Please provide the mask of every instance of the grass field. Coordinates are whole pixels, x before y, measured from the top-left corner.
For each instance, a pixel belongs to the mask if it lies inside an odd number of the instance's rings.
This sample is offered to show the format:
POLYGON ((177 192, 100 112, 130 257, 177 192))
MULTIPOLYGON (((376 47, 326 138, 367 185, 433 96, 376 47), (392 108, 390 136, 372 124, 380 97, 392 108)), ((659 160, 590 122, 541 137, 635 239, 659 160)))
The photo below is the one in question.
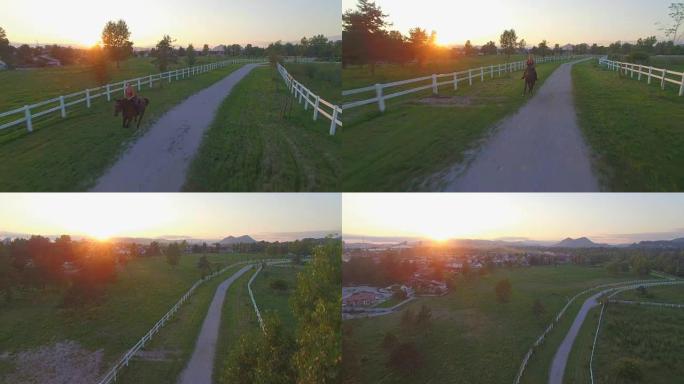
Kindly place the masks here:
POLYGON ((289 303, 289 299, 295 288, 297 283, 297 274, 303 269, 300 267, 295 267, 291 266, 283 267, 269 266, 261 272, 259 276, 253 281, 252 288, 258 306, 262 313, 274 312, 282 321, 285 328, 294 331, 296 323, 294 316, 289 303), (271 283, 280 280, 286 282, 288 287, 286 291, 280 292, 271 288, 271 283))
POLYGON ((93 186, 97 180, 116 160, 129 143, 141 136, 150 125, 168 110, 188 97, 220 80, 242 66, 232 65, 226 67, 188 79, 141 91, 141 96, 150 98, 151 103, 140 130, 121 128, 121 119, 113 116, 113 105, 102 101, 94 102, 90 110, 83 106, 70 111, 66 119, 60 119, 59 114, 36 122, 33 133, 27 135, 24 128, 11 130, 0 135, 0 191, 84 191, 93 186))
POLYGON ((669 85, 664 92, 656 81, 650 86, 644 81, 620 77, 614 72, 600 69, 594 61, 573 67, 573 76, 575 99, 579 122, 585 137, 593 152, 593 162, 604 189, 613 191, 630 192, 679 191, 684 189, 684 132, 681 128, 684 120, 684 97, 678 97, 676 88, 669 85))
POLYGON ((671 70, 680 72, 684 71, 684 55, 673 55, 671 56, 654 56, 650 57, 649 61, 649 65, 660 68, 665 68, 671 70))
MULTIPOLYGON (((398 313, 375 318, 351 320, 344 323, 352 328, 352 339, 361 363, 358 376, 348 378, 347 383, 410 383, 414 382, 437 383, 503 383, 512 381, 527 350, 569 298, 581 290, 600 284, 632 279, 633 275, 611 276, 604 269, 574 266, 553 267, 536 267, 521 269, 500 269, 489 275, 469 281, 460 281, 454 291, 443 297, 417 298, 398 313), (399 374, 386 366, 388 353, 380 346, 387 331, 393 332, 401 342, 413 341, 424 358, 423 366, 409 375, 399 374), (432 310, 432 321, 428 329, 407 329, 399 322, 405 309, 419 310, 423 304, 432 310), (503 278, 511 279, 513 294, 510 303, 500 304, 495 300, 494 285, 503 278), (532 304, 535 299, 541 300, 546 310, 539 319, 532 313, 532 304)), ((547 381, 548 365, 557 347, 551 337, 530 365, 524 377, 527 384, 547 381)), ((565 314, 570 321, 579 306, 565 314)), ((564 336, 563 324, 559 324, 556 334, 564 336)))
MULTIPOLYGON (((440 103, 444 98, 433 100, 424 98, 431 95, 429 91, 391 100, 384 115, 379 113, 376 104, 351 110, 344 115, 346 124, 343 139, 342 157, 344 166, 342 191, 384 191, 439 190, 441 180, 431 180, 432 175, 464 160, 464 153, 475 146, 497 122, 516 111, 530 99, 522 96, 523 83, 520 79, 521 73, 517 72, 490 79, 486 76, 483 84, 477 78, 472 87, 462 82, 458 91, 445 87, 440 89, 440 96, 453 96, 453 102, 440 103)), ((558 67, 558 63, 538 64, 539 88, 548 76, 558 67)))
MULTIPOLYGON (((86 65, 72 65, 64 67, 6 71, 0 72, 0 81, 3 85, 3 91, 0 95, 0 113, 9 110, 67 94, 83 91, 87 88, 94 88, 99 86, 91 68, 86 65)), ((153 58, 133 58, 122 62, 119 69, 112 62, 108 67, 108 72, 110 76, 110 84, 147 75, 161 73, 153 62, 153 58)), ((195 65, 225 60, 226 58, 218 56, 198 57, 195 65)), ((187 66, 185 60, 181 60, 178 64, 170 64, 168 70, 173 70, 187 66)))
MULTIPOLYGON (((617 304, 610 304, 604 313, 593 367, 596 381, 603 383, 617 383, 614 370, 616 362, 621 358, 635 358, 645 374, 642 383, 669 383, 675 377, 681 377, 683 372, 675 357, 684 353, 684 310, 679 309, 617 304)), ((590 381, 589 364, 591 350, 601 308, 596 306, 590 313, 582 327, 569 358, 564 380, 565 384, 582 384, 590 381)), ((626 291, 616 295, 616 299, 678 303, 684 302, 684 289, 680 286, 647 287, 648 297, 643 297, 635 290, 626 291)))
MULTIPOLYGON (((0 312, 0 350, 11 353, 20 352, 66 340, 76 341, 88 351, 103 350, 104 355, 100 369, 103 373, 117 359, 143 336, 201 276, 196 264, 198 255, 184 255, 178 267, 172 268, 161 258, 142 259, 131 261, 126 268, 119 272, 116 282, 107 289, 106 298, 102 304, 81 309, 60 309, 61 291, 36 292, 4 306, 0 312)), ((197 325, 201 319, 187 308, 206 312, 208 297, 213 294, 212 285, 222 277, 218 277, 200 289, 169 325, 178 332, 166 332, 167 341, 155 340, 150 348, 180 350, 180 356, 185 356, 187 347, 198 330, 197 325)), ((228 264, 256 256, 231 254, 227 255, 209 255, 210 262, 228 264)), ((150 378, 149 373, 133 368, 131 375, 133 382, 140 377, 150 378)), ((183 365, 177 361, 170 361, 166 367, 154 367, 155 370, 178 369, 183 365)), ((147 363, 133 363, 142 365, 147 363)))
MULTIPOLYGON (((288 117, 281 118, 284 104, 290 96, 280 75, 269 67, 257 68, 236 87, 220 108, 215 120, 206 134, 197 156, 191 164, 185 187, 185 191, 220 191, 224 192, 239 191, 339 191, 339 179, 341 166, 339 157, 340 135, 329 136, 329 122, 322 118, 314 123, 311 110, 305 111, 302 106, 295 103, 288 117)), ((310 79, 304 77, 300 81, 305 84, 312 84, 312 90, 317 91, 316 87, 334 93, 330 88, 335 86, 334 81, 321 80, 317 77, 310 79), (327 81, 329 88, 323 86, 327 81)), ((319 64, 325 68, 324 72, 336 72, 335 66, 319 64)))

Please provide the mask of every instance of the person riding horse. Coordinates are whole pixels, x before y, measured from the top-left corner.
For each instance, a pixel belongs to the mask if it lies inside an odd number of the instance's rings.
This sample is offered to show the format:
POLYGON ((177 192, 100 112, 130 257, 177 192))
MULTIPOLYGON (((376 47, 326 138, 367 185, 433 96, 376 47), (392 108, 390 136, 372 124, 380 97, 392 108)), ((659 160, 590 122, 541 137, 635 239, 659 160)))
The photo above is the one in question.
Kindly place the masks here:
POLYGON ((523 96, 525 95, 529 87, 530 94, 532 92, 536 81, 537 81, 538 77, 536 69, 536 63, 532 55, 529 55, 526 64, 526 68, 524 72, 522 77, 525 81, 525 87, 523 96))
POLYGON ((125 92, 125 99, 133 105, 134 105, 137 110, 140 111, 140 107, 141 107, 137 93, 134 87, 130 84, 130 83, 126 85, 125 92))

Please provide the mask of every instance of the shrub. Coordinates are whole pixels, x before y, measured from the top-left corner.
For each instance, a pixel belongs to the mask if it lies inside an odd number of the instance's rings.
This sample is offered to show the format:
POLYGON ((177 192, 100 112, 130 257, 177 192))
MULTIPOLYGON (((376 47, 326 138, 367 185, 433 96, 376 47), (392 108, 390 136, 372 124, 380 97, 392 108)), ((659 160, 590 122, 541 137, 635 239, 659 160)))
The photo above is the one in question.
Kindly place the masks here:
POLYGON ((395 347, 398 341, 397 337, 391 332, 387 332, 384 337, 381 346, 385 349, 391 349, 395 347))

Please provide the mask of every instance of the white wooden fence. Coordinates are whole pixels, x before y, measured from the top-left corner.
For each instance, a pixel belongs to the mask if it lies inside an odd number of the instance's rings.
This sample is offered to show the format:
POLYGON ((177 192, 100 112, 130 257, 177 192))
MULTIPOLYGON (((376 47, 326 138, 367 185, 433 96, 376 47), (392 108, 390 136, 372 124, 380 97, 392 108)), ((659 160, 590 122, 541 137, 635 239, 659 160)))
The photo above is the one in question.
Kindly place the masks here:
POLYGON ((343 126, 341 119, 342 108, 327 101, 312 92, 306 87, 295 79, 287 71, 282 65, 278 64, 278 70, 290 91, 298 101, 298 103, 304 103, 304 109, 307 110, 310 105, 313 109, 313 120, 317 121, 319 114, 331 121, 330 130, 330 135, 335 135, 337 126, 343 126), (325 107, 329 108, 330 112, 326 111, 325 107))
POLYGON ((262 269, 262 266, 260 265, 256 272, 253 275, 250 279, 248 283, 248 289, 251 300, 262 332, 265 331, 262 317, 255 300, 252 289, 251 288, 252 283, 262 269))
POLYGON ((62 118, 66 118, 69 107, 84 104, 89 109, 93 102, 99 99, 105 99, 109 101, 119 93, 123 96, 126 86, 131 83, 140 91, 145 87, 152 88, 156 82, 170 82, 188 78, 224 67, 230 64, 255 63, 267 62, 265 59, 235 59, 179 69, 123 81, 60 96, 47 100, 5 112, 0 113, 0 120, 14 115, 20 118, 0 125, 0 130, 23 124, 29 132, 33 132, 33 120, 47 115, 59 113, 62 118))
POLYGON ((660 82, 661 89, 664 90, 667 83, 671 83, 679 86, 679 96, 684 96, 684 72, 678 72, 666 69, 624 62, 612 61, 607 59, 607 57, 603 57, 599 59, 599 64, 611 70, 623 72, 624 76, 630 74, 630 78, 637 78, 640 82, 642 78, 646 78, 648 84, 651 84, 654 79, 660 82))
POLYGON ((121 357, 117 362, 97 384, 108 384, 116 382, 121 370, 128 365, 130 361, 152 338, 173 316, 188 299, 197 288, 205 282, 223 273, 234 266, 246 264, 252 264, 269 261, 274 261, 274 259, 269 260, 249 260, 232 264, 197 281, 180 299, 140 340, 121 357))
MULTIPOLYGON (((503 74, 523 70, 526 66, 526 61, 518 61, 469 69, 458 72, 443 74, 434 74, 417 78, 399 81, 383 84, 376 84, 372 86, 344 91, 341 93, 344 97, 373 92, 375 92, 375 97, 367 99, 349 102, 342 105, 343 110, 351 109, 370 104, 377 103, 380 112, 386 111, 386 101, 398 97, 430 89, 432 89, 432 94, 437 95, 441 86, 452 86, 454 90, 458 90, 460 82, 467 82, 472 87, 474 79, 479 79, 481 83, 487 78, 499 77, 503 74), (418 84, 415 88, 398 91, 389 94, 385 91, 390 88, 403 87, 410 84, 418 84)), ((537 63, 555 62, 569 60, 577 58, 579 56, 551 56, 537 59, 537 63)))

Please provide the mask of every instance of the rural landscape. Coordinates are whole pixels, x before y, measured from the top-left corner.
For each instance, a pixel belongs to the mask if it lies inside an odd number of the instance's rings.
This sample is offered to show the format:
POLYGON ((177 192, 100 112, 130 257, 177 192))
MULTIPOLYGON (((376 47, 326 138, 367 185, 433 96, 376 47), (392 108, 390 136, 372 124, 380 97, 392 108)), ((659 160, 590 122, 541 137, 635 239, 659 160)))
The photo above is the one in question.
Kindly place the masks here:
MULTIPOLYGON (((235 21, 220 20, 211 14, 212 7, 174 8, 170 16, 152 12, 144 19, 87 5, 89 20, 81 30, 45 19, 41 25, 31 10, 37 1, 13 2, 0 19, 0 83, 4 84, 0 104, 0 191, 201 192, 258 192, 339 191, 341 110, 339 106, 341 85, 341 43, 339 33, 339 4, 306 0, 298 1, 295 8, 269 0, 263 0, 258 11, 250 5, 222 5, 214 11, 229 11, 235 21), (295 21, 304 17, 296 7, 304 8, 315 19, 290 29, 283 20, 295 21), (169 17, 194 20, 180 25, 167 22, 169 17), (267 30, 257 20, 272 20, 267 30)), ((52 10, 68 23, 78 24, 79 13, 71 14, 68 3, 52 10)), ((159 1, 146 3, 145 10, 165 5, 159 1)), ((82 1, 70 0, 77 9, 82 1)))
POLYGON ((339 383, 341 355, 340 315, 341 245, 339 238, 339 196, 219 196, 202 200, 189 196, 94 198, 86 205, 90 212, 79 209, 79 199, 71 195, 17 195, 0 199, 3 212, 24 213, 20 218, 3 217, 0 248, 0 381, 4 383, 236 383, 339 383), (135 210, 152 217, 132 225, 107 225, 104 221, 124 220, 135 210), (58 204, 73 212, 74 219, 53 220, 50 215, 60 214, 58 204), (259 235, 228 236, 225 232, 249 227, 259 235), (195 236, 152 236, 176 229, 195 236), (268 214, 284 200, 291 208, 268 214), (204 216, 205 225, 198 228, 188 223, 204 216), (52 231, 70 228, 73 232, 55 236, 52 231), (96 208, 105 201, 112 209, 96 208), (31 227, 42 232, 24 232, 31 227), (292 219, 293 212, 298 210, 298 219, 292 219), (95 220, 91 226, 82 219, 95 220), (159 211, 176 206, 171 212, 159 211))
POLYGON ((659 198, 644 194, 633 196, 603 194, 599 195, 491 195, 487 197, 454 193, 437 199, 428 195, 345 195, 343 199, 343 292, 342 296, 343 370, 345 383, 419 383, 429 382, 452 383, 671 383, 684 372, 678 358, 684 350, 682 319, 684 315, 684 242, 681 229, 681 195, 659 198), (619 211, 628 203, 632 211, 619 211), (457 215, 459 220, 445 219, 457 215))
POLYGON ((517 192, 681 191, 684 185, 681 123, 684 99, 684 4, 667 1, 640 1, 620 10, 594 2, 540 1, 455 4, 452 9, 439 1, 428 1, 419 11, 404 1, 344 0, 343 5, 343 102, 345 129, 342 148, 344 192, 388 191, 517 192), (468 15, 473 19, 454 24, 452 14, 468 15), (581 24, 567 24, 567 18, 583 19, 581 24), (547 20, 540 24, 537 13, 547 20))

